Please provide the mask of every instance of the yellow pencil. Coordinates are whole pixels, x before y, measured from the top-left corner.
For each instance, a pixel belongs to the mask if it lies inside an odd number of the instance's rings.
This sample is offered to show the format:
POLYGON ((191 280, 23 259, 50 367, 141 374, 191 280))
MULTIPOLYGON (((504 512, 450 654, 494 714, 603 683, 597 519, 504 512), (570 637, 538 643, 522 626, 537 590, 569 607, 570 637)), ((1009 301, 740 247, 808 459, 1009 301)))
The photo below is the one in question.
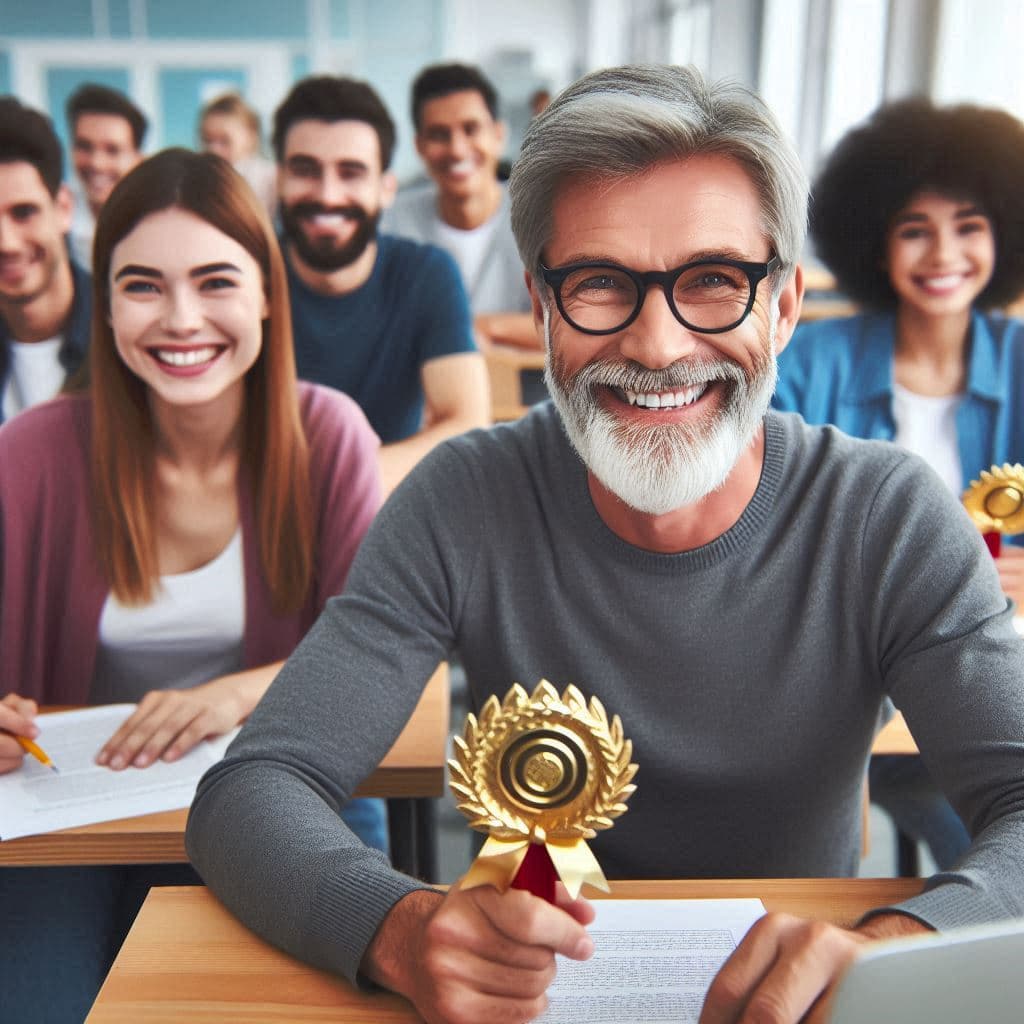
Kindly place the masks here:
POLYGON ((22 736, 15 735, 14 737, 26 752, 35 757, 44 767, 48 767, 56 773, 58 770, 44 750, 37 744, 31 740, 22 736))

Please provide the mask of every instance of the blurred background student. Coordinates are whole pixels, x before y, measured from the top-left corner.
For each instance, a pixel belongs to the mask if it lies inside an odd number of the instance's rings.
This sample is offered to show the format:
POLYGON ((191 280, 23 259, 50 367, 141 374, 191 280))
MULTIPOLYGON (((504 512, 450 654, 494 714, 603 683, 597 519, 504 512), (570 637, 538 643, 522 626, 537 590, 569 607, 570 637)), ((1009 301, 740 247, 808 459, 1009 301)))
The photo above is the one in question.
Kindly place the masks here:
MULTIPOLYGON (((0 704, 0 771, 18 771, 24 753, 11 734, 33 736, 36 705, 138 702, 138 709, 97 754, 113 770, 176 759, 205 737, 225 733, 246 718, 329 597, 341 591, 353 556, 380 502, 376 437, 352 400, 330 389, 296 383, 285 270, 267 215, 243 180, 220 157, 170 149, 141 164, 117 186, 101 212, 96 235, 91 380, 87 393, 61 396, 17 416, 0 431, 0 692, 10 693, 0 704)), ((155 873, 153 868, 7 869, 0 873, 0 939, 5 1017, 36 1022, 82 1020, 155 873)), ((354 801, 346 807, 345 819, 370 845, 387 846, 382 801, 354 801)))
MULTIPOLYGON (((856 316, 801 325, 779 359, 778 408, 800 412, 809 423, 832 423, 854 436, 892 440, 922 456, 957 495, 991 465, 1024 461, 1024 324, 997 312, 1024 293, 1024 206, 1019 199, 1024 173, 1024 125, 1004 111, 974 106, 937 107, 926 100, 907 100, 880 108, 868 122, 845 135, 831 155, 813 189, 811 231, 819 256, 835 276, 839 288, 866 311, 856 316)), ((874 757, 870 773, 871 799, 888 811, 904 835, 926 841, 939 868, 948 868, 969 845, 966 827, 931 782, 920 758, 874 757)), ((1024 547, 1004 545, 997 566, 1004 591, 1020 606, 1024 603, 1024 547)))
POLYGON ((80 266, 90 270, 92 263, 92 248, 96 219, 116 184, 143 159, 142 151, 149 122, 141 110, 122 92, 97 83, 87 82, 75 90, 67 100, 65 109, 70 137, 70 149, 77 182, 76 198, 69 239, 73 257, 80 266))
POLYGON ((262 132, 258 113, 236 93, 226 93, 207 103, 200 112, 199 135, 202 149, 224 158, 243 176, 273 218, 276 211, 276 166, 262 154, 262 132))
POLYGON ((65 237, 71 224, 74 203, 69 188, 61 182, 63 152, 50 118, 10 96, 0 96, 0 423, 34 404, 53 398, 85 361, 90 332, 92 283, 89 274, 72 260, 65 237))

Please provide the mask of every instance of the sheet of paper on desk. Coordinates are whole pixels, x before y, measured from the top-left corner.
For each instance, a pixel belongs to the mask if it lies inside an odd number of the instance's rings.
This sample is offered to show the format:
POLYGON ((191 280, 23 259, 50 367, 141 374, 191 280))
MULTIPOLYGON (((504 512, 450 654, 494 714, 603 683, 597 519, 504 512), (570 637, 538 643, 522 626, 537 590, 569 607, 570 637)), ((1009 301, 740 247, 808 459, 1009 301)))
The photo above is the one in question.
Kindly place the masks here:
POLYGON ((726 900, 594 900, 597 918, 589 928, 596 947, 590 960, 580 963, 559 957, 557 977, 548 990, 549 1007, 536 1024, 682 1024, 697 1023, 704 997, 715 974, 754 922, 766 912, 758 899, 726 900))
POLYGON ((57 774, 27 755, 20 770, 0 776, 0 839, 6 840, 76 826, 189 806, 202 773, 222 757, 234 733, 200 744, 177 762, 158 762, 144 769, 129 768, 118 772, 94 764, 95 754, 132 712, 135 705, 120 704, 42 715, 36 720, 41 732, 37 741, 58 768, 57 774))

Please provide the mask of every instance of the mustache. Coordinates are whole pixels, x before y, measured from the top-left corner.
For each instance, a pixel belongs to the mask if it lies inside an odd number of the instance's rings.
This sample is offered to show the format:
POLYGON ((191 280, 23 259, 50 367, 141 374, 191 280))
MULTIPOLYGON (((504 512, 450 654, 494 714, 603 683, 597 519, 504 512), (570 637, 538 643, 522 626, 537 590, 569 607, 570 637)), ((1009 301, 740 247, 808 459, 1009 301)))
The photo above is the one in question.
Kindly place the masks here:
POLYGON ((340 215, 365 224, 371 216, 362 207, 352 204, 337 206, 328 206, 322 203, 314 201, 300 201, 288 207, 288 214, 294 218, 303 218, 321 215, 340 215))
POLYGON ((574 386, 588 388, 602 386, 637 392, 655 392, 672 390, 724 380, 743 385, 746 381, 746 375, 739 365, 727 360, 711 359, 682 360, 662 369, 652 369, 631 361, 612 361, 602 360, 587 365, 577 372, 573 380, 574 386))

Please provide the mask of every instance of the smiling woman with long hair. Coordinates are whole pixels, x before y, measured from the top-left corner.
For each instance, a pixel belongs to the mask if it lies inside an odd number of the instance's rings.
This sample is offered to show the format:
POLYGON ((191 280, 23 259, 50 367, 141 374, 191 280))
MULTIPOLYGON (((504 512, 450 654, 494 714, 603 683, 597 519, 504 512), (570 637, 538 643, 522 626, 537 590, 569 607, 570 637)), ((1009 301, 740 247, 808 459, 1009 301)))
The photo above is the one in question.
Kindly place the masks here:
MULTIPOLYGON (((97 761, 117 770, 178 758, 203 738, 226 732, 245 719, 331 595, 340 592, 357 547, 380 502, 376 438, 353 401, 337 392, 296 382, 286 280, 277 244, 265 212, 241 178, 219 157, 169 149, 142 164, 119 184, 102 211, 95 241, 94 315, 88 387, 16 416, 0 430, 0 693, 0 772, 20 769, 23 751, 11 734, 33 735, 37 704, 138 703, 137 710, 97 753, 97 761)), ((31 1004, 23 1019, 42 1020, 43 1005, 73 995, 86 1008, 121 934, 117 906, 136 898, 124 868, 88 872, 70 889, 42 870, 0 874, 4 964, 20 963, 31 1004), (19 928, 19 906, 28 914, 58 913, 66 928, 48 919, 46 943, 66 935, 66 983, 40 999, 42 976, 19 928)), ((359 803, 345 808, 351 825, 370 843, 386 844, 382 806, 359 803)), ((74 1019, 66 1002, 52 1019, 74 1019)))
MULTIPOLYGON (((926 100, 906 100, 883 107, 839 142, 815 184, 810 226, 819 256, 834 274, 840 289, 866 309, 860 316, 801 325, 780 357, 776 405, 814 423, 832 423, 853 436, 893 440, 923 457, 957 495, 993 464, 1024 461, 1024 324, 997 311, 1024 293, 1024 206, 1019 199, 1024 173, 1024 125, 1005 111, 974 106, 936 107, 926 100)), ((916 757, 873 758, 869 780, 872 799, 888 810, 903 833, 927 842, 940 869, 950 867, 970 843, 967 831, 916 757)), ((1024 604, 1024 547, 1007 544, 995 563, 1004 592, 1020 606, 1024 604)))

